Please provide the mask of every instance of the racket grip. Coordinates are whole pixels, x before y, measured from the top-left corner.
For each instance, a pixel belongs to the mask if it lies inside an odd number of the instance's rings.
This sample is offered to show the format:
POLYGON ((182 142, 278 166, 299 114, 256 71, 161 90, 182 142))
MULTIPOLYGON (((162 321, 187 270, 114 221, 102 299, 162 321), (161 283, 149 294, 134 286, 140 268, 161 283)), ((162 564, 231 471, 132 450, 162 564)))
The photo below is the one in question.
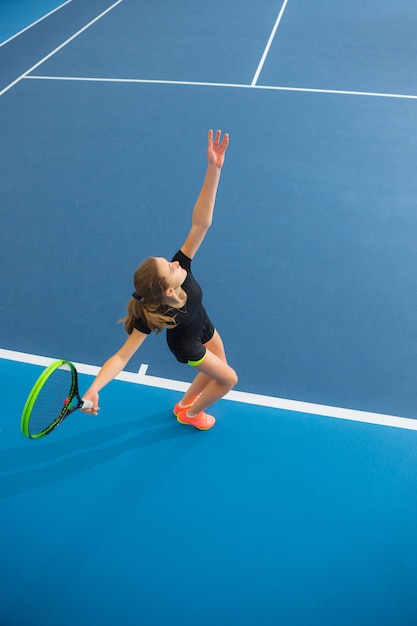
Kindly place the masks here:
POLYGON ((86 409, 92 409, 93 407, 93 401, 89 400, 83 400, 83 404, 81 408, 81 409, 85 410, 86 409))

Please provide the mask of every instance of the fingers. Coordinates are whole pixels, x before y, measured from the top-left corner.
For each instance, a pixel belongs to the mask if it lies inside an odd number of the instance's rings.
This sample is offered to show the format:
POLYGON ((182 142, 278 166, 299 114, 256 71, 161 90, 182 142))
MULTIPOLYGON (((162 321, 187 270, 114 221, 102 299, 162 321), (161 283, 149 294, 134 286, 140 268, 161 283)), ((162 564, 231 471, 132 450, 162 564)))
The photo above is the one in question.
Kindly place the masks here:
POLYGON ((229 135, 227 132, 224 136, 222 141, 219 147, 220 147, 220 150, 224 153, 226 150, 229 143, 229 135))
POLYGON ((208 145, 209 149, 215 148, 216 149, 220 149, 221 153, 226 151, 229 141, 229 134, 225 133, 221 142, 220 143, 221 135, 221 130, 217 130, 214 141, 213 143, 213 131, 211 128, 208 132, 208 145))
POLYGON ((82 412, 90 414, 97 415, 100 409, 98 405, 99 398, 97 393, 92 393, 88 391, 82 399, 84 403, 84 405, 81 409, 82 412))
POLYGON ((93 406, 92 408, 86 409, 81 409, 81 410, 83 413, 92 414, 97 416, 100 409, 98 406, 93 406))
POLYGON ((100 407, 98 405, 98 400, 93 402, 93 408, 92 406, 91 411, 94 415, 98 415, 99 410, 100 412, 100 407))

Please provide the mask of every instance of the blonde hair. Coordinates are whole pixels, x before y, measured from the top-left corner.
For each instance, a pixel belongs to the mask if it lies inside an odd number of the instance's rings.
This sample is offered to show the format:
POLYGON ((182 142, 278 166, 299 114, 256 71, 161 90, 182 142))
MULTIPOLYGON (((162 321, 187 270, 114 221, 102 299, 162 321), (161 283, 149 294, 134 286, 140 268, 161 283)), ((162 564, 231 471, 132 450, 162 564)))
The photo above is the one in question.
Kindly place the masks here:
POLYGON ((158 333, 164 328, 172 328, 176 326, 175 318, 166 314, 172 309, 164 303, 164 293, 169 287, 165 278, 159 275, 155 257, 150 257, 139 266, 134 275, 134 282, 135 292, 140 300, 134 297, 130 298, 128 305, 127 316, 121 320, 124 324, 125 329, 128 334, 132 333, 136 322, 139 318, 143 320, 150 329, 158 333))

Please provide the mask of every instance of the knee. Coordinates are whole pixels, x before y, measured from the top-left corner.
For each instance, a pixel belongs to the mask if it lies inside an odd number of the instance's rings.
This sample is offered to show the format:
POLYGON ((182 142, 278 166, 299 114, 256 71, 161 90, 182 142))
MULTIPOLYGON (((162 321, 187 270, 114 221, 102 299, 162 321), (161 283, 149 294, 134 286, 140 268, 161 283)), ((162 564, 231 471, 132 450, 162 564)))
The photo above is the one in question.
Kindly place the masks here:
POLYGON ((238 377, 236 372, 233 368, 229 368, 228 380, 228 384, 230 390, 231 389, 236 385, 238 381, 238 377))

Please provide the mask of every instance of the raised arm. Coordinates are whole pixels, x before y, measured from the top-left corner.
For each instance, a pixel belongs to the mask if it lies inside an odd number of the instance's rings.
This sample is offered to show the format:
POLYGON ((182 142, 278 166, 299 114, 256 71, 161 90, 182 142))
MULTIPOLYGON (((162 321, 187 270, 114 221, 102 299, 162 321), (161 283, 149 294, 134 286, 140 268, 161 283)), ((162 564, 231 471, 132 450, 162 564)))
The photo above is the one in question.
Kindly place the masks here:
POLYGON ((93 403, 93 408, 89 410, 85 410, 85 412, 97 415, 99 408, 98 404, 99 398, 99 391, 112 380, 122 371, 134 354, 139 348, 148 335, 139 331, 134 329, 118 352, 116 353, 105 362, 97 376, 88 390, 83 396, 83 400, 91 400, 93 403))
POLYGON ((213 131, 209 129, 208 136, 208 148, 207 152, 208 164, 204 181, 199 195, 193 210, 192 217, 192 225, 187 237, 181 249, 184 254, 189 258, 193 258, 200 246, 210 226, 211 226, 217 191, 222 167, 224 162, 226 150, 229 142, 229 135, 226 133, 221 141, 221 130, 217 131, 213 141, 213 131))

